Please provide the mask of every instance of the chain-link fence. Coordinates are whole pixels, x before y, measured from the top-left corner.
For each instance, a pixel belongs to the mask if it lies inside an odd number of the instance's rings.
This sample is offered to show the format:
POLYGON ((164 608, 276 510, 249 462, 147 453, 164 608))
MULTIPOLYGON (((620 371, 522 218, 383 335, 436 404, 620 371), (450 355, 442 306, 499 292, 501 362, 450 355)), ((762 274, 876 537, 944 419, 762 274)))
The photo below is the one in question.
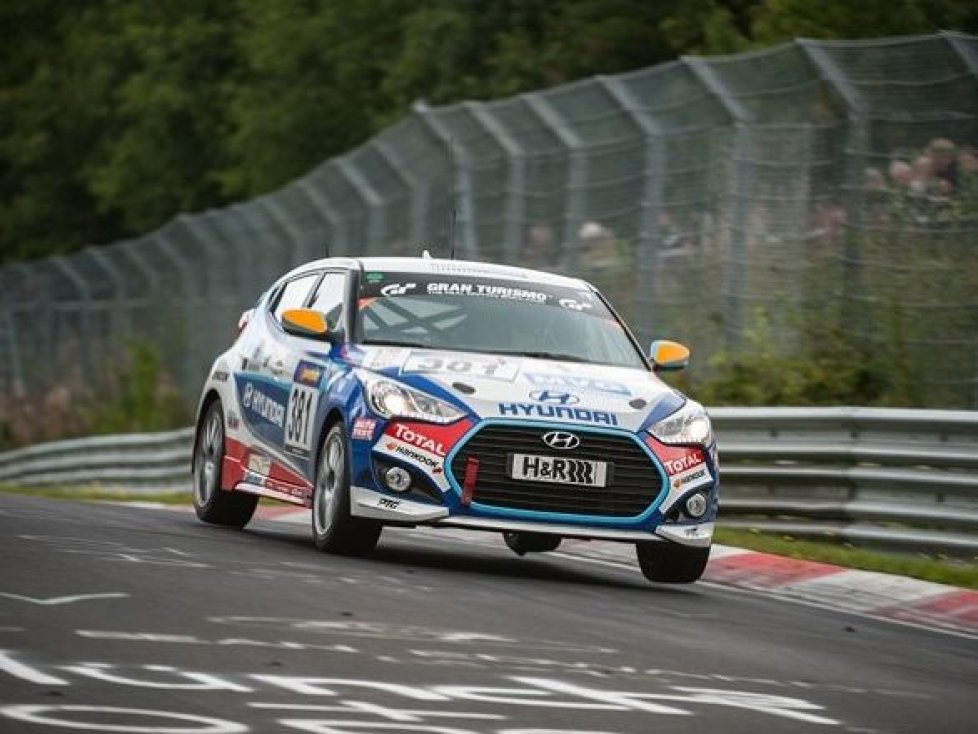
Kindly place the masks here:
POLYGON ((646 340, 654 334, 684 340, 700 355, 751 348, 747 335, 761 321, 780 350, 794 350, 829 313, 839 315, 864 344, 897 345, 899 358, 923 365, 924 401, 933 406, 978 407, 978 158, 978 67, 978 37, 943 32, 934 36, 852 42, 799 41, 756 53, 679 61, 619 76, 599 77, 502 100, 430 108, 419 102, 408 117, 344 156, 330 160, 279 191, 226 208, 179 217, 145 236, 68 256, 9 266, 0 271, 0 382, 5 395, 35 395, 67 380, 93 385, 134 338, 153 342, 187 398, 194 397, 212 357, 228 343, 238 316, 272 280, 291 266, 324 255, 417 255, 423 247, 446 255, 454 205, 457 256, 561 271, 587 277, 606 293, 646 340))

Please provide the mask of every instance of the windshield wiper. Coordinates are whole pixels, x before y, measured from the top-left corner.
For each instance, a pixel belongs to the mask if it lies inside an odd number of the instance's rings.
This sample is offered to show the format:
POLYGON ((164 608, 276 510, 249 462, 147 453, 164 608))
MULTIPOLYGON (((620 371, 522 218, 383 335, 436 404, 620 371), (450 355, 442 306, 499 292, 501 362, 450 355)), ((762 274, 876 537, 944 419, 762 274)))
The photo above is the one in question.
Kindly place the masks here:
POLYGON ((590 363, 590 360, 572 354, 543 351, 521 351, 487 350, 489 353, 501 355, 516 356, 520 356, 558 361, 563 361, 583 363, 590 363))

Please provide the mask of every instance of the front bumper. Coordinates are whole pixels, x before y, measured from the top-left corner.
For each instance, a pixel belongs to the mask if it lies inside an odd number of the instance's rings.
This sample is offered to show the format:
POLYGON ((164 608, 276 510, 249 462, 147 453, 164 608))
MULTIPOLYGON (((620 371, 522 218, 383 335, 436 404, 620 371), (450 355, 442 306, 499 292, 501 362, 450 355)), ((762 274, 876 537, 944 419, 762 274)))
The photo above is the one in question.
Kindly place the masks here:
POLYGON ((451 515, 449 508, 402 498, 357 486, 351 486, 351 512, 354 516, 396 524, 454 527, 488 531, 518 531, 557 535, 568 538, 604 540, 622 542, 663 541, 693 547, 708 547, 712 541, 714 526, 712 521, 695 524, 662 524, 652 530, 593 527, 555 522, 457 515, 451 515))

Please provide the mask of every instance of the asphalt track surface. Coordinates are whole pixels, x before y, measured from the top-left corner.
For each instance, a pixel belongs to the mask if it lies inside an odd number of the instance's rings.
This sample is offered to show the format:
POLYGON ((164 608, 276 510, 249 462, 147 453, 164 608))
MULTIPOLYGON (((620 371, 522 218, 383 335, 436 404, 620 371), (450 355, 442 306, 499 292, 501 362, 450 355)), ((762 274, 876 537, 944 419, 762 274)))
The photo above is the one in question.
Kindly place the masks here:
POLYGON ((0 732, 301 732, 333 734, 372 732, 484 732, 514 734, 645 732, 978 732, 978 641, 857 617, 704 584, 682 587, 649 585, 634 569, 551 555, 517 558, 496 537, 474 534, 472 543, 438 531, 387 530, 375 555, 359 560, 315 552, 306 527, 258 521, 243 533, 202 525, 189 513, 0 495, 0 732))

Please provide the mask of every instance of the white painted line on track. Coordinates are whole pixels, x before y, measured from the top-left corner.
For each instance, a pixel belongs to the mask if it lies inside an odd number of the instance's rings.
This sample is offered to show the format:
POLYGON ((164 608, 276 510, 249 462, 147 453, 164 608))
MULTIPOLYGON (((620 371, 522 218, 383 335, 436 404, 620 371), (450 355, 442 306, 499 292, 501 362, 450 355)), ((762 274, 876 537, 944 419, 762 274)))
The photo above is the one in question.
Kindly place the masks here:
POLYGON ((126 598, 130 594, 119 592, 114 592, 68 596, 46 598, 48 599, 37 598, 5 592, 0 592, 0 596, 12 599, 35 604, 41 606, 52 606, 70 604, 82 601, 98 599, 119 598, 126 598))
POLYGON ((7 673, 16 678, 40 685, 68 685, 67 681, 47 674, 41 671, 26 665, 16 660, 6 651, 0 649, 0 670, 7 673))

